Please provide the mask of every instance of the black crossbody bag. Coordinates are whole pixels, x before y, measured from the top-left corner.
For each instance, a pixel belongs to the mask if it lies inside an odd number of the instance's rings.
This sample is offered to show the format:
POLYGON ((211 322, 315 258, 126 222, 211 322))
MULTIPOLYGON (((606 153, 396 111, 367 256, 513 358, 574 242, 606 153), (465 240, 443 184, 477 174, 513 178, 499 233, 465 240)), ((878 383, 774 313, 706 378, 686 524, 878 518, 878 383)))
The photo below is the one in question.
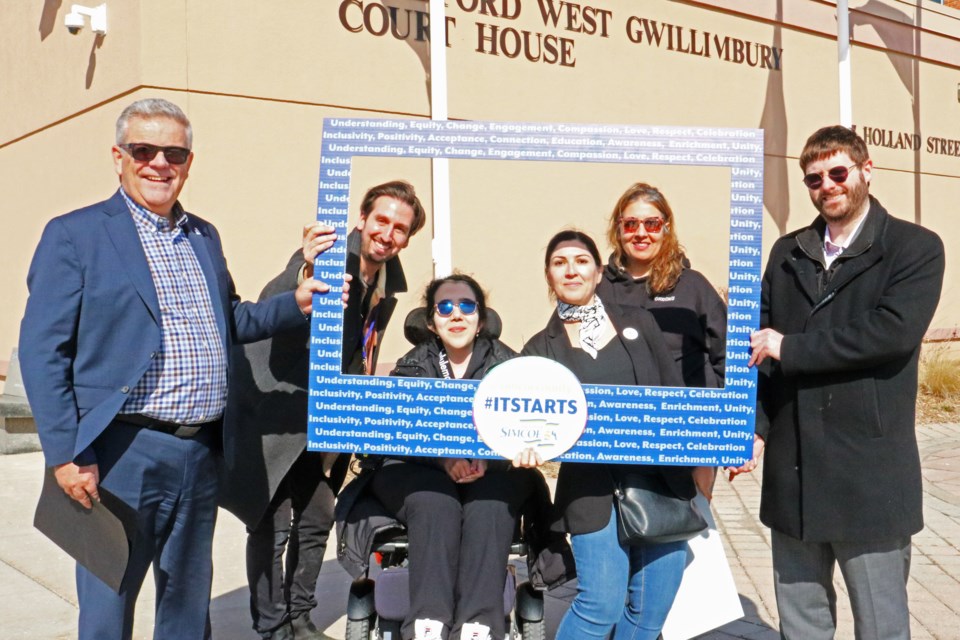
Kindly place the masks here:
POLYGON ((688 540, 698 535, 707 528, 708 524, 693 501, 677 497, 670 489, 659 473, 643 473, 626 471, 615 475, 615 488, 614 495, 618 521, 618 535, 620 543, 627 545, 664 543, 688 540))

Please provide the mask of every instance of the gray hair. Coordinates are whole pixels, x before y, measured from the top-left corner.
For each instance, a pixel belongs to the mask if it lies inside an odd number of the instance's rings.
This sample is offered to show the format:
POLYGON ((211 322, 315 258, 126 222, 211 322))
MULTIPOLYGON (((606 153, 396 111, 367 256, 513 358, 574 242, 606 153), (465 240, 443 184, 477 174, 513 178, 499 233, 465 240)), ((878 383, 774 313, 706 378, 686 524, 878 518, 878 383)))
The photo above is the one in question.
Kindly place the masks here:
POLYGON ((125 108, 116 122, 116 144, 124 144, 129 120, 136 118, 150 119, 155 118, 169 118, 184 126, 185 130, 188 148, 192 148, 192 127, 189 120, 183 111, 176 105, 166 100, 158 98, 149 98, 136 101, 125 108))

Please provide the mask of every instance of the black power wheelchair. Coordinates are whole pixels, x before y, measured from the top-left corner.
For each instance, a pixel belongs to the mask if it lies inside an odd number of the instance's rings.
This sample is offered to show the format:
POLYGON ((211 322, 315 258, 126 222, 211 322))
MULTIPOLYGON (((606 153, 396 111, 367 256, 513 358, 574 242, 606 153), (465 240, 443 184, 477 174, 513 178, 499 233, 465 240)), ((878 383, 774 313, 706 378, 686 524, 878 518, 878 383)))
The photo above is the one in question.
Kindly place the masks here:
MULTIPOLYGON (((350 588, 347 606, 346 640, 400 640, 400 628, 409 607, 407 539, 402 526, 389 529, 378 535, 374 543, 373 554, 377 567, 355 579, 350 588)), ((508 612, 507 628, 509 640, 545 640, 546 631, 543 592, 533 587, 528 580, 517 585, 516 567, 509 562, 505 568, 504 595, 504 611, 508 612)), ((526 556, 528 545, 522 540, 516 538, 511 547, 511 556, 526 556)))
MULTIPOLYGON (((339 561, 354 579, 348 592, 346 640, 401 640, 400 627, 409 610, 408 561, 406 529, 366 492, 365 486, 375 471, 361 459, 359 476, 345 487, 338 497, 336 513, 339 561)), ((537 489, 517 526, 510 552, 511 556, 527 557, 527 567, 535 567, 530 574, 536 586, 529 579, 517 584, 516 567, 509 561, 504 570, 504 611, 508 613, 505 622, 509 640, 545 640, 544 589, 572 578, 575 574, 573 559, 565 537, 546 531, 542 523, 549 518, 549 489, 539 472, 535 472, 539 478, 537 489)), ((420 308, 412 311, 405 320, 404 336, 414 345, 432 336, 426 326, 426 309, 420 308)), ((499 316, 488 308, 487 329, 494 336, 499 335, 501 326, 499 316)))

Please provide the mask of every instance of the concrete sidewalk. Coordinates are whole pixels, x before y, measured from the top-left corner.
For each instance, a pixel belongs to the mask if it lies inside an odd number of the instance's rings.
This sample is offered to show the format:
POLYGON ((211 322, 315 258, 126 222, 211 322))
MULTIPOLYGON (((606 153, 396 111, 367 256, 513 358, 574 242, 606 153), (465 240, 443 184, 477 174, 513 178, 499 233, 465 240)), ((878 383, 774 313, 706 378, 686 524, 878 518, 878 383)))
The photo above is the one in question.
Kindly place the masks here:
MULTIPOLYGON (((0 636, 4 639, 46 640, 75 638, 77 610, 73 561, 32 527, 33 510, 40 490, 43 460, 39 452, 0 457, 0 477, 5 478, 0 494, 0 584, 0 636)), ((960 640, 960 425, 921 425, 918 430, 924 474, 926 528, 915 536, 910 588, 913 639, 960 640)), ((759 472, 738 478, 733 484, 718 480, 714 502, 716 516, 746 616, 700 638, 710 640, 772 640, 778 637, 776 608, 773 591, 769 532, 757 519, 760 491, 759 472)), ((211 615, 215 640, 257 640, 258 636, 250 628, 247 591, 244 570, 245 529, 231 514, 221 511, 214 547, 215 572, 211 615)), ((314 622, 334 637, 344 637, 343 613, 349 579, 336 562, 331 544, 318 585, 318 607, 313 613, 314 622)), ((153 586, 149 577, 140 598, 134 637, 147 639, 152 636, 153 586)), ((840 620, 837 638, 853 638, 852 620, 843 587, 838 583, 840 620)))
MULTIPOLYGON (((911 630, 913 639, 960 640, 960 424, 944 425, 922 425, 917 428, 924 479, 924 508, 925 528, 914 537, 910 584, 908 588, 912 621, 911 630)), ((760 472, 738 477, 733 484, 718 480, 713 506, 746 616, 742 620, 701 637, 716 640, 747 638, 753 640, 772 640, 779 638, 777 613, 774 593, 769 530, 759 522, 760 472)), ((837 580, 839 628, 836 637, 840 639, 854 639, 852 618, 846 593, 841 581, 837 580)))

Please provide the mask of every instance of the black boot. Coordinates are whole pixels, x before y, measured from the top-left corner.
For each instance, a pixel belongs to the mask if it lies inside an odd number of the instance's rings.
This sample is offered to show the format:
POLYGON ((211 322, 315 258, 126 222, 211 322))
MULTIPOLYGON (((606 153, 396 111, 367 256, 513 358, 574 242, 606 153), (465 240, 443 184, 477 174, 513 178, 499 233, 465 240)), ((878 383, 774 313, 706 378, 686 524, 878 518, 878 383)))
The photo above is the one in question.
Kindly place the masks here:
POLYGON ((322 632, 313 624, 308 611, 298 617, 291 619, 291 625, 293 630, 293 634, 292 638, 296 640, 335 640, 322 632))
POLYGON ((267 635, 263 636, 264 640, 294 640, 296 636, 295 636, 293 628, 289 622, 287 622, 267 635))

